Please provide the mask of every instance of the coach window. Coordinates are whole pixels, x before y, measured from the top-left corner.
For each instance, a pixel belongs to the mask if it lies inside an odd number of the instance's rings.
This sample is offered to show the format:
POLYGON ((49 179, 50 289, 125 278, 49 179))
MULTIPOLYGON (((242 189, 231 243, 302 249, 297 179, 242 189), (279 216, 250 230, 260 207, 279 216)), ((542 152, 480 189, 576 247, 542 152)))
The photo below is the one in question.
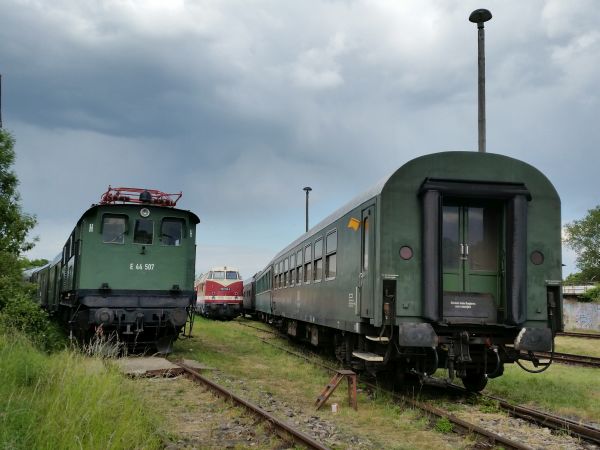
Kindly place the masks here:
POLYGON ((323 247, 323 239, 321 238, 315 242, 314 257, 315 258, 314 265, 314 282, 318 282, 322 280, 323 270, 323 261, 322 257, 323 251, 322 253, 323 247))
POLYGON ((72 234, 69 239, 68 244, 67 260, 68 259, 69 259, 73 256, 74 252, 74 235, 72 234))
POLYGON ((274 289, 277 289, 278 285, 278 264, 274 264, 273 277, 273 281, 272 281, 274 289))
POLYGON ((295 253, 290 256, 290 266, 289 279, 290 286, 294 286, 295 278, 295 253))
POLYGON ((364 245, 363 243, 362 269, 363 273, 367 271, 369 266, 369 258, 368 260, 369 254, 369 222, 368 217, 365 217, 363 221, 364 245))
POLYGON ((133 242, 137 244, 146 244, 151 245, 153 242, 153 220, 147 219, 138 219, 135 221, 134 232, 134 237, 133 242))
POLYGON ((299 250, 296 255, 296 262, 297 266, 296 271, 296 284, 300 284, 302 280, 302 250, 299 250))
POLYGON ((326 250, 325 277, 327 280, 336 278, 336 270, 337 234, 337 230, 334 231, 329 233, 326 238, 326 250))
POLYGON ((276 263, 275 266, 275 273, 276 271, 275 278, 275 288, 277 288, 277 290, 280 286, 279 285, 279 277, 280 273, 279 268, 279 263, 276 263))
POLYGON ((102 224, 102 237, 103 243, 124 244, 124 236, 126 232, 126 217, 104 216, 102 224))
POLYGON ((283 262, 281 261, 277 264, 279 264, 278 281, 278 287, 281 289, 283 286, 283 262))
POLYGON ((287 287, 288 285, 289 266, 289 262, 288 258, 285 258, 284 263, 284 287, 287 287))
POLYGON ((284 265, 283 261, 280 261, 279 265, 280 269, 279 274, 279 287, 281 288, 285 287, 284 284, 284 265))
POLYGON ((160 240, 162 245, 167 246, 180 246, 181 244, 183 232, 183 221, 180 219, 176 219, 164 218, 161 224, 161 233, 160 240))
POLYGON ((312 260, 311 247, 312 249, 311 244, 310 244, 305 247, 304 252, 304 282, 306 283, 310 283, 310 278, 312 271, 312 266, 311 262, 312 260))

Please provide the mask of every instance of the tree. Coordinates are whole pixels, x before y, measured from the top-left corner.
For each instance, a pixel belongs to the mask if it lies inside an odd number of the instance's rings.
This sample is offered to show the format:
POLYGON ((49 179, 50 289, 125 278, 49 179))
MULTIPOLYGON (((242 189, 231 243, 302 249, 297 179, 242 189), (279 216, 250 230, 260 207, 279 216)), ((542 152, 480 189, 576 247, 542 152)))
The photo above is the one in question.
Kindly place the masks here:
POLYGON ((576 278, 582 281, 600 281, 600 204, 594 208, 589 210, 587 214, 583 219, 574 221, 565 225, 566 235, 565 243, 577 253, 576 264, 581 273, 576 275, 576 278))
POLYGON ((15 159, 14 144, 14 138, 6 131, 0 128, 0 253, 6 253, 17 257, 24 251, 31 249, 33 246, 33 242, 27 242, 27 235, 36 223, 35 217, 27 214, 23 212, 19 203, 20 199, 17 189, 18 181, 16 175, 11 169, 15 159))
POLYGON ((27 235, 36 222, 33 216, 23 213, 19 204, 20 198, 17 190, 18 180, 12 169, 15 157, 13 137, 4 130, 0 128, 0 310, 10 300, 23 293, 21 279, 22 268, 19 262, 19 257, 22 252, 31 248, 33 243, 27 241, 27 235))

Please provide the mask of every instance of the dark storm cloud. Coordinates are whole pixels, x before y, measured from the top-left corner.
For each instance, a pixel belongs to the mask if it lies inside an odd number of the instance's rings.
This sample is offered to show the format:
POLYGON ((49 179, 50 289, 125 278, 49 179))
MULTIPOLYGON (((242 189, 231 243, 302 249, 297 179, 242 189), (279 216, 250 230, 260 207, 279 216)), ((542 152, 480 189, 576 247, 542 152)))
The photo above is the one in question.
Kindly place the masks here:
MULTIPOLYGON (((0 70, 4 75, 4 124, 16 134, 21 189, 26 208, 40 217, 38 252, 47 251, 82 212, 109 184, 140 185, 184 193, 182 207, 196 211, 203 220, 199 234, 199 267, 236 262, 222 260, 244 254, 244 274, 257 269, 270 251, 274 253, 303 231, 303 185, 312 185, 311 220, 313 224, 412 157, 434 151, 476 149, 476 27, 466 20, 470 11, 484 5, 473 2, 322 1, 302 2, 163 2, 159 1, 103 2, 59 0, 51 3, 6 1, 0 19, 0 70)), ((487 24, 488 150, 517 157, 543 169, 563 197, 563 217, 569 222, 599 202, 594 167, 598 167, 600 70, 595 62, 600 58, 599 12, 594 2, 579 2, 575 5, 559 1, 490 3, 494 18, 487 24)))

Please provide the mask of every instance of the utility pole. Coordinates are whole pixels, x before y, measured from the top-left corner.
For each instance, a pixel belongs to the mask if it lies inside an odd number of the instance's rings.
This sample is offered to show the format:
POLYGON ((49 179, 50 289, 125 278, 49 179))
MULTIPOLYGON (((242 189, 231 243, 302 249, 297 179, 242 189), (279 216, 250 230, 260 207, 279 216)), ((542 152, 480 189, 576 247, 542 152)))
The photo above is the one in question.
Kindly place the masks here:
POLYGON ((309 228, 309 192, 312 191, 312 188, 307 186, 302 189, 306 192, 306 211, 305 215, 306 225, 306 229, 305 231, 307 232, 309 228))
POLYGON ((485 38, 484 23, 488 21, 492 18, 491 12, 486 9, 477 9, 470 14, 469 21, 477 24, 478 34, 478 144, 479 152, 486 153, 486 133, 485 88, 485 38))

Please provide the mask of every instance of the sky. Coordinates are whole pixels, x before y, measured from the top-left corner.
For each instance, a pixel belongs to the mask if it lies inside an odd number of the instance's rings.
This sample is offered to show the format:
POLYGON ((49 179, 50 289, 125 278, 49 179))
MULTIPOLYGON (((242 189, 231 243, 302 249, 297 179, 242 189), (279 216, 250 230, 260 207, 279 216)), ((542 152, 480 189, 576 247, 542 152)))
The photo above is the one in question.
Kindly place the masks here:
MULTIPOLYGON (((0 63, 3 125, 16 137, 16 169, 24 211, 37 215, 38 224, 32 234, 40 239, 28 256, 50 258, 57 254, 79 217, 111 185, 149 188, 184 194, 177 206, 194 211, 201 219, 197 234, 197 274, 218 265, 236 266, 246 278, 264 267, 276 253, 304 232, 304 186, 311 186, 310 223, 315 223, 414 157, 433 152, 456 150, 477 151, 477 31, 467 18, 472 10, 485 7, 495 16, 486 25, 487 151, 515 157, 537 167, 552 181, 561 196, 563 224, 581 218, 600 202, 600 63, 600 9, 595 1, 466 1, 234 0, 182 1, 0 0, 0 63)), ((564 249, 564 274, 575 271, 573 251, 564 249)))

